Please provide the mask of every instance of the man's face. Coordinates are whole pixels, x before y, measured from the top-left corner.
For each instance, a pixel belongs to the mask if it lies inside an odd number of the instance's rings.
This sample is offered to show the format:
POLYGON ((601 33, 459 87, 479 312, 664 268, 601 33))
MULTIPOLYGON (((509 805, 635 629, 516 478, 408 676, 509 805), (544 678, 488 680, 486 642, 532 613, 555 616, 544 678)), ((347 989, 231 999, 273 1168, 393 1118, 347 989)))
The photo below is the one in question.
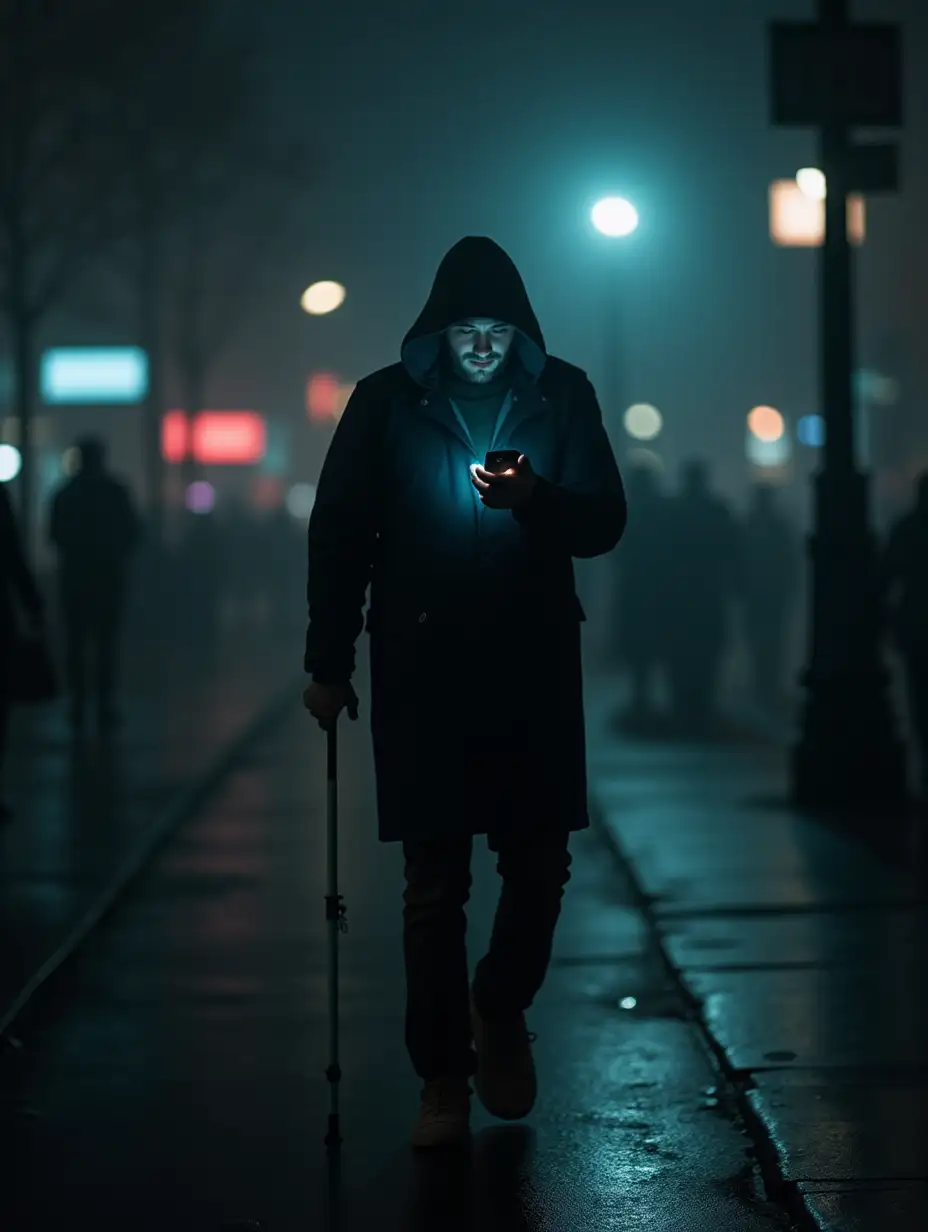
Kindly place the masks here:
POLYGON ((473 383, 485 383, 498 373, 506 358, 515 334, 514 327, 503 322, 485 318, 474 318, 456 323, 447 330, 446 334, 455 368, 459 375, 473 383))

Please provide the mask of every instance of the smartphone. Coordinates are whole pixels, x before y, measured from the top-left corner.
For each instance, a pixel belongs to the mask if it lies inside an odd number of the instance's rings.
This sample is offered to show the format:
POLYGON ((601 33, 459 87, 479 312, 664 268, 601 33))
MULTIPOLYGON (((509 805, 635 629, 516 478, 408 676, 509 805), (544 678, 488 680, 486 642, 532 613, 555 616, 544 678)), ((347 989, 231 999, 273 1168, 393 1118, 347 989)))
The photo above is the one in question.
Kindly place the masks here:
POLYGON ((484 469, 495 475, 503 475, 516 472, 518 460, 521 455, 519 450, 495 450, 487 453, 484 465, 484 469))

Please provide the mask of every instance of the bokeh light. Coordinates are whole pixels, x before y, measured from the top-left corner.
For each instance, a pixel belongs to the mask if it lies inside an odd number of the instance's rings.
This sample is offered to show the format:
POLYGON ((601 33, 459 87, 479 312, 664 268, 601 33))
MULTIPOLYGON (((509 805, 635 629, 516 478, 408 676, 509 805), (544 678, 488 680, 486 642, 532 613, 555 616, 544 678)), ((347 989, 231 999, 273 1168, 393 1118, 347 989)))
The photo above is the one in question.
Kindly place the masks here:
POLYGON ((651 404, 643 403, 636 403, 629 407, 624 414, 624 425, 628 434, 638 440, 653 440, 659 435, 663 426, 663 419, 659 410, 651 404))
POLYGON ((607 197, 598 201, 592 209, 591 216, 593 224, 600 233, 609 237, 623 237, 631 234, 637 229, 639 222, 638 212, 629 201, 621 197, 607 197))
POLYGON ((297 483, 291 487, 286 496, 286 509, 295 519, 302 520, 308 519, 312 511, 316 495, 316 486, 308 483, 297 483))
POLYGON ((747 416, 748 429, 752 435, 762 442, 774 442, 780 439, 784 434, 785 426, 783 417, 779 411, 769 406, 761 405, 752 409, 747 416))
POLYGON ((310 419, 319 422, 339 420, 355 387, 355 383, 344 383, 334 373, 315 373, 309 378, 306 388, 306 410, 310 419))
MULTIPOLYGON (((802 191, 795 179, 773 181, 769 187, 769 234, 774 243, 784 247, 819 247, 824 243, 825 223, 825 203, 802 191)), ((866 236, 866 200, 861 194, 849 194, 847 201, 847 233, 849 241, 856 246, 863 244, 866 236)))
POLYGON ((820 169, 812 167, 805 167, 796 172, 795 180, 800 190, 807 198, 820 201, 825 200, 827 188, 825 175, 820 169))
POLYGON ((1 444, 0 449, 0 482, 8 482, 16 478, 21 469, 22 461, 19 449, 9 444, 1 444))
POLYGON ((312 315, 325 315, 339 308, 346 298, 346 290, 340 283, 328 280, 313 283, 303 294, 301 298, 301 305, 304 311, 312 315))
POLYGON ((627 465, 631 468, 637 468, 646 469, 657 475, 663 475, 666 470, 665 462, 660 455, 653 450, 641 447, 628 449, 626 456, 627 465))
POLYGON ((745 444, 746 456, 753 465, 769 472, 782 469, 789 461, 792 451, 792 441, 784 431, 775 437, 759 436, 747 429, 745 444))
POLYGON ((185 503, 188 510, 196 514, 205 514, 211 512, 215 505, 216 494, 213 485, 205 481, 195 481, 188 486, 185 495, 185 503))
POLYGON ((800 418, 796 427, 796 436, 800 443, 808 447, 819 448, 824 445, 825 437, 825 422, 823 416, 816 414, 810 414, 800 418))
POLYGON ((279 508, 283 502, 283 493, 281 480, 278 476, 265 474, 256 476, 251 483, 249 491, 252 506, 257 509, 265 511, 271 511, 279 508))
POLYGON ((338 402, 339 378, 333 373, 317 373, 310 376, 306 388, 306 411, 311 420, 322 421, 334 419, 338 402))

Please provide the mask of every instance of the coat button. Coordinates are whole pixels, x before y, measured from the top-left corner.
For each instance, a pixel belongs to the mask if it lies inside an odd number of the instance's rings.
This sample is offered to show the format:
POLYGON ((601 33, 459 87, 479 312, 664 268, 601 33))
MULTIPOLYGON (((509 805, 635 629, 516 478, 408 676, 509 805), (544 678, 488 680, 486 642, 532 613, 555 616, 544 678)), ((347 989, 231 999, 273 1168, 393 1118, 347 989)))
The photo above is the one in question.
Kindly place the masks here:
POLYGON ((427 619, 427 613, 424 612, 420 614, 418 619, 420 624, 425 623, 427 619))
POLYGON ((420 403, 420 405, 424 407, 429 405, 428 404, 428 398, 423 398, 420 403))

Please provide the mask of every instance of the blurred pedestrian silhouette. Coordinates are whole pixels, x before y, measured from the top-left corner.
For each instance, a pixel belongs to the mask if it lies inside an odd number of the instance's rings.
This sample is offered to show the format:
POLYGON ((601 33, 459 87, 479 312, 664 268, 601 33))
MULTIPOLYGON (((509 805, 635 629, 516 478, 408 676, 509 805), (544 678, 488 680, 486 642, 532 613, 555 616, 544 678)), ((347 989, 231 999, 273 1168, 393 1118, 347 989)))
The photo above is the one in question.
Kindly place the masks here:
POLYGON ((617 580, 615 611, 616 650, 618 662, 627 674, 631 697, 625 721, 636 728, 654 721, 657 710, 655 696, 658 672, 667 668, 668 643, 673 631, 670 585, 670 570, 673 563, 668 540, 668 498, 661 492, 657 476, 650 468, 638 467, 631 471, 628 481, 629 523, 623 540, 622 551, 616 554, 617 580))
MULTIPOLYGON (((40 590, 29 566, 21 541, 6 483, 0 483, 0 776, 4 768, 10 710, 12 699, 12 673, 14 649, 24 622, 40 628, 44 622, 44 606, 40 590)), ((0 822, 7 820, 10 811, 0 794, 0 822)))
POLYGON ((921 767, 921 793, 928 801, 928 471, 917 480, 915 507, 898 519, 891 529, 883 555, 882 581, 889 606, 890 626, 905 672, 907 698, 913 734, 918 750, 921 767))
POLYGON ((48 538, 57 551, 59 591, 66 650, 66 671, 72 724, 79 728, 85 720, 88 694, 93 697, 101 726, 110 726, 116 719, 115 701, 118 679, 118 652, 124 613, 130 558, 140 538, 140 522, 129 488, 106 469, 106 445, 99 437, 87 437, 78 442, 79 468, 76 474, 59 487, 52 497, 48 538))
POLYGON ((670 608, 674 614, 674 628, 667 644, 675 724, 688 733, 703 734, 713 723, 723 657, 730 635, 732 603, 739 587, 739 546, 736 522, 727 504, 711 491, 709 466, 703 460, 691 460, 683 466, 681 492, 669 502, 670 608))
POLYGON ((765 485, 755 485, 752 495, 752 502, 741 528, 741 586, 742 624, 750 665, 755 701, 766 709, 776 708, 785 682, 785 658, 788 631, 800 580, 800 556, 797 538, 788 520, 778 507, 773 490, 765 485))

